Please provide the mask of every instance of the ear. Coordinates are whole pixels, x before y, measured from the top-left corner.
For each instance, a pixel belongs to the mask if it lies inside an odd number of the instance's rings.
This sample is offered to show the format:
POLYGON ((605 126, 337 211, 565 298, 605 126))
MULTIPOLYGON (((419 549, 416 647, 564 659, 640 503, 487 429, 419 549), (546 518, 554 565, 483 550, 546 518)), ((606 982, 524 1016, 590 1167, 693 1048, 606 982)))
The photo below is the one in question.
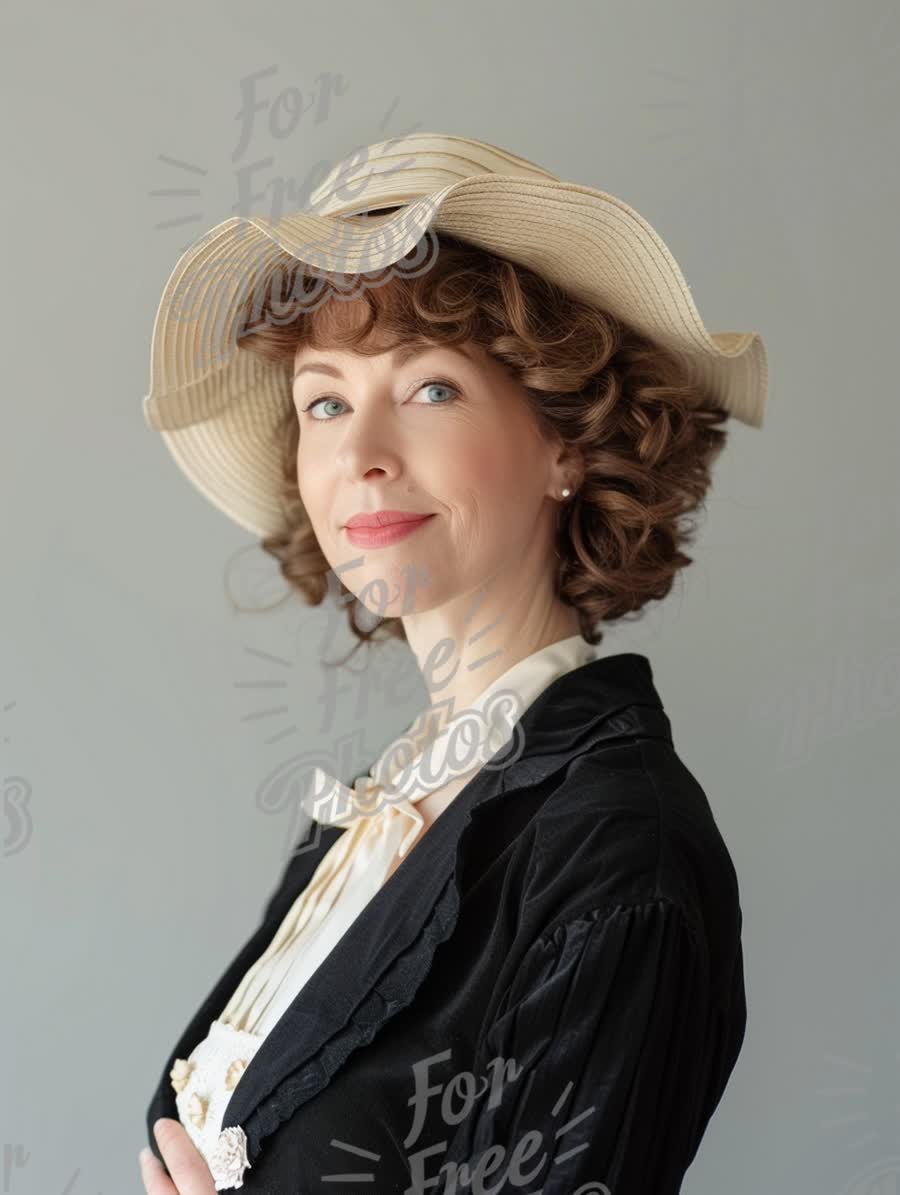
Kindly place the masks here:
POLYGON ((554 451, 552 487, 557 494, 562 488, 567 487, 574 492, 579 486, 583 478, 584 468, 584 457, 578 448, 557 436, 557 443, 554 451))

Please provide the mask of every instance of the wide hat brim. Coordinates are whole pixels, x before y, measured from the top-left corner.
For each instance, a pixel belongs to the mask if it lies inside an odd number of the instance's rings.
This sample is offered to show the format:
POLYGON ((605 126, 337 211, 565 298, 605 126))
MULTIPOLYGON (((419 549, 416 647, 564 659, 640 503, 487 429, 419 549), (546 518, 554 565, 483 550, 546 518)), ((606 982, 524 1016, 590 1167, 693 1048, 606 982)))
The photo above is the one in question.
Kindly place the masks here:
MULTIPOLYGON (((620 318, 682 359, 690 378, 700 384, 724 410, 747 425, 762 427, 767 398, 768 374, 765 346, 758 332, 709 332, 700 316, 681 270, 660 236, 640 214, 614 195, 560 180, 535 166, 528 174, 475 173, 410 200, 391 214, 361 216, 300 210, 274 221, 262 216, 233 217, 217 225, 181 256, 168 280, 157 311, 152 337, 150 389, 143 401, 144 419, 161 434, 178 467, 210 502, 244 528, 261 537, 284 530, 279 432, 291 404, 291 362, 272 363, 237 347, 238 322, 260 279, 279 267, 287 273, 297 261, 328 271, 383 280, 397 273, 425 270, 435 242, 428 230, 458 237, 542 274, 565 291, 620 318)), ((382 188, 368 204, 389 207, 409 191, 382 188)))

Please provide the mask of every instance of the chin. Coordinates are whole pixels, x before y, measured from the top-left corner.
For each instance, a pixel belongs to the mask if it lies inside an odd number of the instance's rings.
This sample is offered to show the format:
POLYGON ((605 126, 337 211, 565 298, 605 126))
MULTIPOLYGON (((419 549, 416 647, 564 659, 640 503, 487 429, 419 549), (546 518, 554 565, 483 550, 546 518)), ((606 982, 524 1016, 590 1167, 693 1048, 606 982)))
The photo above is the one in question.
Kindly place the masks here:
POLYGON ((365 573, 363 568, 349 570, 343 577, 344 583, 371 614, 385 618, 395 618, 407 615, 426 613, 451 597, 442 586, 435 587, 424 570, 424 566, 412 560, 407 564, 365 573))

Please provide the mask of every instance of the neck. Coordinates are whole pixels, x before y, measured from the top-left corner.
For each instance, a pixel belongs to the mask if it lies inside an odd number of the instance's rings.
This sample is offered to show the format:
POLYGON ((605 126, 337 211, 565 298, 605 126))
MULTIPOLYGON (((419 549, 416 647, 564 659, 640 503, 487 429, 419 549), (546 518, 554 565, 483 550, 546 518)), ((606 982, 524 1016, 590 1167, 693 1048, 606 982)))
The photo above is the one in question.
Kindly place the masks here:
POLYGON ((515 612, 499 615, 480 609, 478 619, 461 620, 454 633, 445 625, 443 635, 424 635, 422 626, 404 627, 430 697, 426 711, 435 714, 438 729, 471 705, 489 686, 517 663, 546 646, 580 633, 580 623, 575 608, 557 601, 548 604, 539 618, 529 613, 517 618, 515 612))

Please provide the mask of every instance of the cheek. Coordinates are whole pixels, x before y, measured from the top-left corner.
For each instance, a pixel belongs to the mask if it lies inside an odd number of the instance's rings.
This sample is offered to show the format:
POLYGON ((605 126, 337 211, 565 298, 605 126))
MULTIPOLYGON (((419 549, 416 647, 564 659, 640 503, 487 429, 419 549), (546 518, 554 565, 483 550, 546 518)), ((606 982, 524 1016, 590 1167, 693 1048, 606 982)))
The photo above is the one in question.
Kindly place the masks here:
POLYGON ((323 532, 327 535, 326 529, 329 521, 329 512, 326 505, 327 487, 317 482, 315 476, 311 474, 308 468, 304 470, 302 462, 298 462, 298 488, 300 499, 307 514, 314 531, 321 537, 323 532))
POLYGON ((457 477, 464 488, 470 492, 501 506, 507 506, 519 502, 534 491, 544 465, 531 428, 521 426, 515 419, 505 422, 498 422, 480 430, 478 435, 468 437, 464 448, 451 453, 448 445, 442 455, 445 469, 457 477))
POLYGON ((483 441, 463 457, 455 458, 452 465, 445 463, 444 477, 446 481, 445 500, 454 510, 454 524, 471 552, 476 552, 478 543, 494 552, 498 545, 509 540, 517 542, 531 534, 535 489, 539 475, 536 463, 520 451, 483 441))
POLYGON ((306 450, 301 441, 298 445, 295 461, 298 483, 298 487, 304 499, 308 496, 310 502, 314 502, 323 489, 321 476, 322 468, 321 456, 317 465, 316 455, 306 450))

